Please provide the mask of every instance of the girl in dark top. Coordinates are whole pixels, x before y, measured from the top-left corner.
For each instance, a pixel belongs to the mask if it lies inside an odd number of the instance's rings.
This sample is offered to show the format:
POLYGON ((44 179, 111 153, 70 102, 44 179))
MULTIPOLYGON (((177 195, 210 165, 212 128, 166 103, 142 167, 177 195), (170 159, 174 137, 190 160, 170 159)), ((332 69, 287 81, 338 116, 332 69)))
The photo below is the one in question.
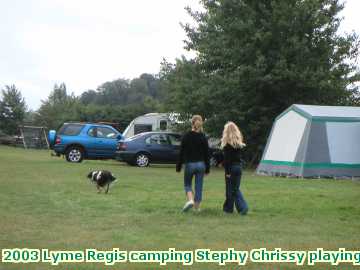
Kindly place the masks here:
POLYGON ((202 199, 203 178, 204 174, 208 174, 210 169, 209 152, 209 148, 207 140, 205 136, 202 132, 203 121, 201 115, 194 115, 191 120, 192 126, 192 130, 183 136, 180 149, 179 159, 175 170, 180 173, 183 162, 185 164, 184 173, 184 187, 187 199, 187 201, 183 207, 183 211, 186 212, 194 206, 195 210, 200 211, 200 203, 202 199), (193 195, 192 186, 192 179, 195 175, 195 196, 193 195))
POLYGON ((234 209, 234 204, 239 214, 245 215, 248 211, 248 206, 240 190, 240 185, 242 172, 241 165, 241 148, 246 146, 243 141, 243 137, 239 129, 234 122, 229 122, 224 126, 223 135, 221 141, 221 147, 223 148, 224 156, 225 179, 226 191, 226 199, 223 205, 223 211, 228 213, 232 213, 234 209))

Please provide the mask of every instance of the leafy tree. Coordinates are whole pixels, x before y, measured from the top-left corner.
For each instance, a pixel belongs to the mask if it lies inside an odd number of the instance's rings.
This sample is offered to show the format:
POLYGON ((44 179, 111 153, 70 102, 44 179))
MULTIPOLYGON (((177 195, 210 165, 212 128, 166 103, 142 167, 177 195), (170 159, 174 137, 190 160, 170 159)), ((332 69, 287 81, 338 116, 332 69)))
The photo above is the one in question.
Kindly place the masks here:
POLYGON ((23 121, 25 116, 26 108, 26 104, 24 99, 22 96, 21 92, 17 89, 15 85, 6 85, 4 90, 2 88, 2 100, 0 100, 0 130, 9 135, 13 135, 18 134, 18 127, 23 121))
POLYGON ((145 97, 146 97, 150 96, 148 86, 146 80, 139 78, 134 78, 130 83, 130 85, 128 95, 128 104, 143 104, 144 102, 145 97))
POLYGON ((161 92, 160 91, 159 78, 158 78, 151 74, 150 74, 145 73, 141 74, 139 78, 145 81, 147 85, 148 92, 151 97, 155 99, 162 100, 163 98, 163 96, 161 92))
POLYGON ((36 125, 36 118, 37 112, 31 109, 30 109, 26 111, 25 114, 23 121, 24 125, 36 125))
POLYGON ((160 98, 159 99, 160 89, 159 78, 156 77, 150 74, 143 74, 138 78, 134 78, 133 80, 119 79, 101 84, 96 91, 92 90, 89 90, 80 95, 77 114, 78 121, 99 122, 111 122, 118 123, 123 130, 128 125, 131 120, 140 115, 150 112, 161 111, 162 109, 160 98))
POLYGON ((341 20, 338 16, 344 5, 337 0, 257 0, 200 0, 205 10, 201 12, 187 10, 197 23, 195 27, 188 24, 183 25, 188 37, 186 44, 187 49, 196 51, 198 56, 193 60, 179 59, 174 67, 163 63, 161 79, 168 92, 167 107, 184 114, 196 112, 202 113, 207 119, 207 131, 220 137, 224 122, 231 120, 237 123, 243 131, 248 144, 247 151, 248 159, 254 161, 259 159, 272 124, 275 117, 293 103, 337 105, 345 105, 356 99, 358 89, 354 83, 359 81, 360 76, 354 61, 358 55, 359 41, 356 33, 339 35, 338 30, 341 20))
POLYGON ((156 77, 150 74, 143 74, 138 78, 134 78, 133 80, 119 79, 104 83, 98 87, 96 91, 92 90, 88 90, 82 94, 79 100, 81 104, 79 112, 79 120, 97 122, 101 121, 106 122, 115 122, 124 127, 134 118, 142 114, 162 110, 160 98, 160 89, 159 78, 156 77))
POLYGON ((80 104, 74 94, 68 95, 67 92, 66 85, 63 83, 59 85, 55 84, 54 88, 47 99, 48 100, 43 101, 35 117, 36 123, 40 125, 45 126, 50 129, 55 129, 59 127, 63 123, 67 121, 78 121, 81 108, 80 104))
POLYGON ((91 104, 102 105, 108 105, 123 106, 134 105, 143 106, 145 101, 149 101, 148 96, 154 100, 159 100, 160 102, 161 96, 159 90, 160 86, 159 83, 159 79, 154 76, 150 74, 143 74, 138 78, 134 78, 133 80, 119 79, 112 81, 104 83, 98 87, 96 91, 92 90, 89 90, 83 93, 80 98, 80 102, 85 105, 91 104))
POLYGON ((106 82, 99 86, 97 90, 98 96, 96 100, 96 104, 103 105, 123 105, 127 104, 128 100, 129 85, 129 81, 124 79, 118 79, 110 82, 106 82))
POLYGON ((97 92, 94 90, 88 90, 84 92, 83 92, 80 97, 80 102, 86 105, 93 103, 96 103, 97 96, 97 92))
POLYGON ((166 108, 169 111, 181 112, 181 120, 187 120, 194 114, 199 114, 208 119, 213 113, 210 107, 216 99, 208 97, 208 93, 209 86, 206 79, 206 75, 201 69, 200 65, 196 64, 196 62, 192 60, 186 60, 183 56, 182 59, 178 59, 174 65, 165 61, 162 65, 160 73, 161 75, 161 86, 168 91, 168 92, 165 98, 166 108))

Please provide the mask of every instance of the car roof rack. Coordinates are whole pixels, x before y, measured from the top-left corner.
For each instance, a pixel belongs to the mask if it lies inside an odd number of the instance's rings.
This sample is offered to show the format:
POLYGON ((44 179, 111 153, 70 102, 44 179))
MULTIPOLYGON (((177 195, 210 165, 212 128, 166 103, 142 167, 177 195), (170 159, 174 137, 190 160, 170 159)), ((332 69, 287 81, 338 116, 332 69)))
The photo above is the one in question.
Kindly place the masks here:
POLYGON ((68 122, 64 122, 64 124, 94 124, 107 125, 111 126, 120 132, 121 132, 120 129, 121 127, 119 123, 111 122, 102 121, 98 122, 90 122, 84 121, 86 122, 78 121, 66 121, 68 122))

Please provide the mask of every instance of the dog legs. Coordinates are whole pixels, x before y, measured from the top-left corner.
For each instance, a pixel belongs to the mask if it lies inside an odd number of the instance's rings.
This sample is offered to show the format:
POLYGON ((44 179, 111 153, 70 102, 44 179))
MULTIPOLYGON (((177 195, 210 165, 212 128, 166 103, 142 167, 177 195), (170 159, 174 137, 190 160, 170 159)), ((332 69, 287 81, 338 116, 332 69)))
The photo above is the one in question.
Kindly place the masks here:
POLYGON ((97 193, 101 193, 102 189, 106 190, 105 191, 105 195, 106 194, 108 193, 110 184, 107 184, 107 185, 106 189, 101 187, 102 186, 96 185, 97 191, 97 193))

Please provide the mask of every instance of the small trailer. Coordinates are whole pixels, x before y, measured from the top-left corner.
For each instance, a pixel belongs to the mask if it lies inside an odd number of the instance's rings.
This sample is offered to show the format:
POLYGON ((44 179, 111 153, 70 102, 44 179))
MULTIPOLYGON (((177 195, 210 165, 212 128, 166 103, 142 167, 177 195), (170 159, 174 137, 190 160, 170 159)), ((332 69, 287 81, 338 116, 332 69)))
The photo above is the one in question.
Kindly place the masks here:
POLYGON ((144 115, 143 115, 136 118, 132 121, 130 123, 124 131, 123 134, 124 137, 127 138, 131 137, 140 133, 154 131, 172 131, 172 126, 176 121, 176 115, 169 113, 149 113, 144 115))

